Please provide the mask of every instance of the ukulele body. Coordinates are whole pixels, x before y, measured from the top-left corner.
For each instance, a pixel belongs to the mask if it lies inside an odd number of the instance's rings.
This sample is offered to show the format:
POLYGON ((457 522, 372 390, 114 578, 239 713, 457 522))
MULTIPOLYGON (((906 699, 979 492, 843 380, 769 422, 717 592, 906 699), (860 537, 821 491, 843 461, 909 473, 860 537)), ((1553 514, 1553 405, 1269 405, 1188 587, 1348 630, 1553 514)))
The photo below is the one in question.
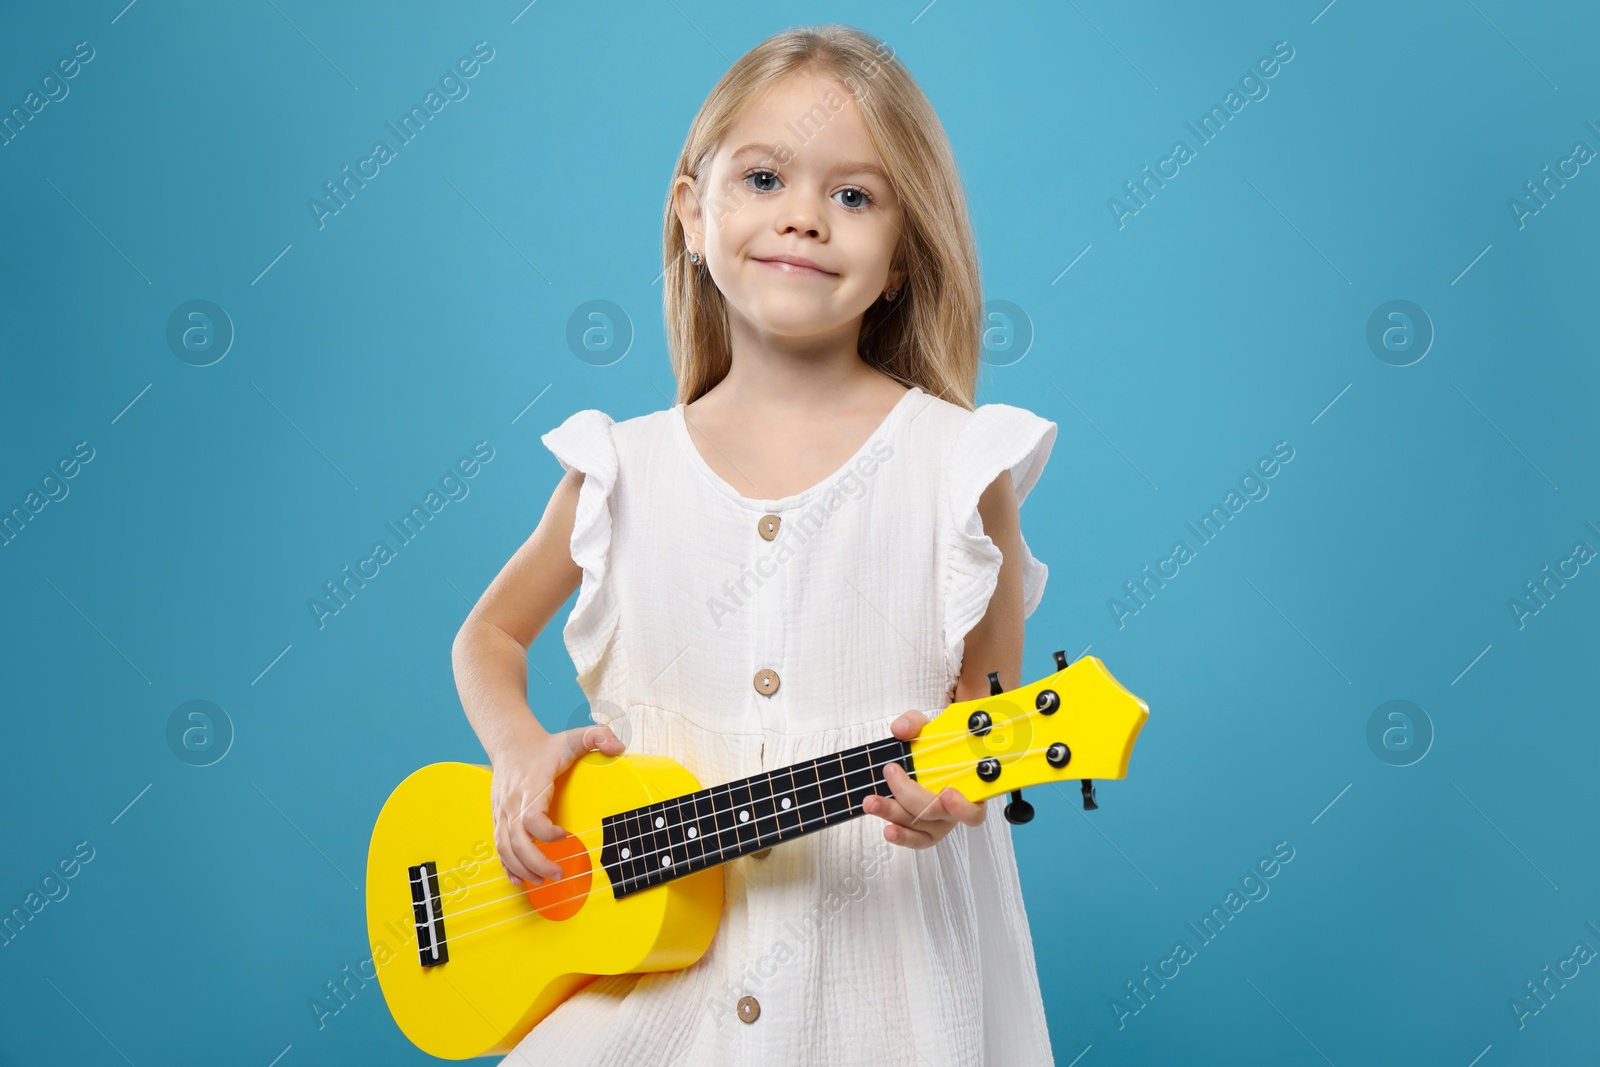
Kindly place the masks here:
POLYGON ((490 800, 491 768, 456 762, 434 763, 415 771, 395 788, 377 818, 369 849, 366 885, 367 925, 380 989, 395 1020, 410 1041, 431 1055, 452 1060, 511 1052, 518 1041, 569 996, 601 975, 683 969, 702 957, 714 937, 723 905, 724 872, 718 865, 616 899, 600 857, 602 820, 612 814, 696 791, 700 786, 681 763, 651 754, 612 757, 590 751, 555 781, 548 816, 569 833, 563 841, 535 843, 564 869, 562 880, 532 890, 513 886, 496 858, 490 800), (415 867, 432 862, 437 895, 414 893, 415 867), (429 911, 437 906, 443 947, 433 948, 429 911), (444 963, 419 967, 419 941, 444 963))

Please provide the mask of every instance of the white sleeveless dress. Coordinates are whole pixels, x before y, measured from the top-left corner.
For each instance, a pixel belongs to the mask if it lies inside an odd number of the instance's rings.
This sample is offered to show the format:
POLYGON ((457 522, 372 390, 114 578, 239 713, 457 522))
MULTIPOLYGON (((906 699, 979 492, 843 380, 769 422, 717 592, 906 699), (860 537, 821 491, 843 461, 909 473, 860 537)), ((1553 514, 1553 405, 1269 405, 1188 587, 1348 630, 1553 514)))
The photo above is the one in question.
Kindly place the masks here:
MULTIPOLYGON (((909 708, 935 713, 950 704, 968 631, 983 617, 997 581, 1001 552, 982 531, 978 496, 1003 471, 1010 470, 1019 503, 1037 482, 1055 439, 1056 425, 1022 408, 990 403, 971 412, 912 387, 852 459, 816 486, 783 499, 746 499, 712 470, 693 443, 680 405, 616 423, 601 410, 580 410, 540 438, 564 467, 584 471, 570 548, 583 580, 563 635, 596 722, 608 723, 630 752, 665 754, 685 765, 704 788, 889 737, 892 720, 909 708)), ((529 1033, 503 1063, 538 1065, 872 1065, 876 1067, 1031 1067, 1053 1061, 1003 797, 995 797, 981 827, 958 825, 935 847, 918 851, 883 841, 884 819, 868 814, 723 864, 726 902, 717 934, 703 958, 682 971, 600 977, 566 1001, 529 1033)), ((1040 602, 1048 570, 1023 546, 1025 614, 1040 602)))

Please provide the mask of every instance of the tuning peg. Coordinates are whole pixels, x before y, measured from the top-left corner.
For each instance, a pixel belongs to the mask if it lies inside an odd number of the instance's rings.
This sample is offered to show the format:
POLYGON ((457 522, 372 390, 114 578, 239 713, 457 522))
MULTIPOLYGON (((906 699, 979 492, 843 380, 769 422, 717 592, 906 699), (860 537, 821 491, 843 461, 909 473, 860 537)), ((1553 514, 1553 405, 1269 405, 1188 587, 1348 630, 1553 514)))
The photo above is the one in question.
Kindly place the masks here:
POLYGON ((1054 659, 1058 670, 1065 670, 1069 665, 1065 652, 1061 650, 1057 650, 1053 654, 1054 659))
POLYGON ((1023 824, 1028 822, 1034 817, 1034 808, 1030 803, 1022 798, 1022 789, 1011 790, 1011 799, 1004 807, 1004 816, 1011 824, 1023 824))
POLYGON ((1000 695, 1003 691, 999 678, 999 672, 989 672, 987 676, 990 685, 991 695, 1000 695))
POLYGON ((1083 800, 1084 810, 1096 810, 1098 806, 1095 800, 1093 783, 1091 779, 1086 778, 1082 780, 1081 791, 1083 800))

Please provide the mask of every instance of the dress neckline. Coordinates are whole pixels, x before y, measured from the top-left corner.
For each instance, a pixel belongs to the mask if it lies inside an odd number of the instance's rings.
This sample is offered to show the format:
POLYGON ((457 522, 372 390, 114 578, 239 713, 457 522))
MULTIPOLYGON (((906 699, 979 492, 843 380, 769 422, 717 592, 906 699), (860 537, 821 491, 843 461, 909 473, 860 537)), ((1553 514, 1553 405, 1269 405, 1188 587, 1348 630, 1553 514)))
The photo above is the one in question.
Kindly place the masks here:
POLYGON ((672 419, 677 437, 691 464, 720 492, 742 506, 767 512, 775 512, 800 506, 808 502, 812 497, 833 487, 877 441, 887 436, 898 424, 914 395, 923 395, 921 387, 912 385, 897 401, 866 440, 844 463, 811 487, 781 498, 755 498, 743 496, 710 466, 691 437, 686 418, 686 404, 680 402, 674 406, 672 419))

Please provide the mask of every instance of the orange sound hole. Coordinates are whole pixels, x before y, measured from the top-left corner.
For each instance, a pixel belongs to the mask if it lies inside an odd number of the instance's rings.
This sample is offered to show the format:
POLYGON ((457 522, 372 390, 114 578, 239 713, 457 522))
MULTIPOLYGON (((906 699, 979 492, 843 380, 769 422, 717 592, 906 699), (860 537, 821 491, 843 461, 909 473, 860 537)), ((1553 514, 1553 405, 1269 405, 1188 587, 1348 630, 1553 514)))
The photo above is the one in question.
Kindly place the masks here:
POLYGON ((559 879, 528 890, 527 896, 534 909, 546 918, 555 921, 569 919, 581 909, 591 889, 592 867, 588 850, 580 839, 570 834, 557 842, 535 841, 535 845, 550 859, 560 865, 562 874, 559 879))

